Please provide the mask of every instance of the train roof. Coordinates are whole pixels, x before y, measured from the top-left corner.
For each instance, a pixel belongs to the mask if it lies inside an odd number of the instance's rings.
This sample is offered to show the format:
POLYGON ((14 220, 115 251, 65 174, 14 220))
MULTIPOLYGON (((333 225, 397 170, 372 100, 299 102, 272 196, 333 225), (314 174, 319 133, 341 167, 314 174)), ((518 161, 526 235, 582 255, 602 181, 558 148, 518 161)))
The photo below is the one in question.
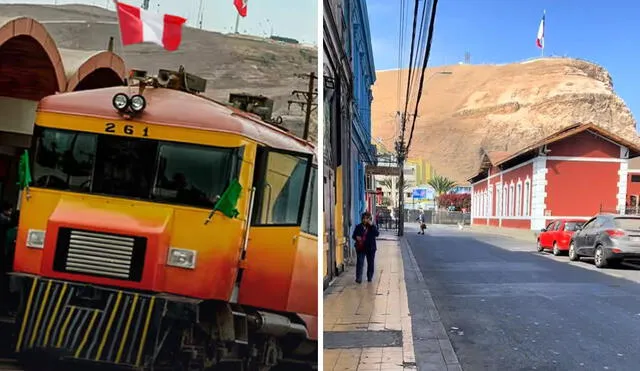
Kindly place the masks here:
MULTIPOLYGON (((309 142, 303 140, 271 124, 266 123, 248 113, 225 105, 205 97, 172 89, 147 87, 143 94, 147 102, 146 109, 135 117, 135 121, 159 125, 196 129, 234 134, 248 138, 268 147, 314 155, 314 164, 317 160, 315 156, 315 147, 309 142)), ((37 111, 88 116, 110 120, 120 120, 124 119, 112 105, 113 96, 118 93, 124 93, 130 96, 138 93, 138 86, 120 86, 51 95, 41 100, 37 111)))

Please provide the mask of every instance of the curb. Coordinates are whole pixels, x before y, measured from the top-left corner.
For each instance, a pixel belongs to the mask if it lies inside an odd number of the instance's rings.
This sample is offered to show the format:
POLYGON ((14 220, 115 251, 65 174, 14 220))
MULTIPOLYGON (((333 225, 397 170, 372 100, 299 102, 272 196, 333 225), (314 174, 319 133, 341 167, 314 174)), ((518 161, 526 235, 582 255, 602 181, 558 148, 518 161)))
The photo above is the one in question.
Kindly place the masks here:
POLYGON ((440 317, 439 311, 432 297, 423 275, 418 266, 417 261, 406 238, 406 236, 399 239, 405 273, 405 282, 409 303, 409 311, 412 323, 412 333, 414 344, 414 349, 417 369, 422 371, 435 370, 439 371, 446 370, 463 370, 440 317))

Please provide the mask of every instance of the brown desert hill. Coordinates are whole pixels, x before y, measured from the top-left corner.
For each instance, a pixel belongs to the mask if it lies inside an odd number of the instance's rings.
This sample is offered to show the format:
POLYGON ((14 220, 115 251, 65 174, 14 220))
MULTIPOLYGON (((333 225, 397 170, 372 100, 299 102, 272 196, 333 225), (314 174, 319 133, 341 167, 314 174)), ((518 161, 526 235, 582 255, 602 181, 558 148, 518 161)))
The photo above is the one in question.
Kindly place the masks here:
MULTIPOLYGON (((298 100, 290 95, 293 90, 307 90, 308 80, 294 75, 317 71, 317 47, 283 43, 257 37, 231 35, 185 27, 181 46, 178 51, 169 52, 154 44, 139 44, 122 48, 116 13, 99 7, 79 4, 51 6, 45 5, 1 4, 0 11, 3 17, 29 16, 44 24, 59 48, 86 50, 106 50, 110 35, 115 38, 115 51, 125 60, 127 68, 143 69, 154 74, 161 68, 176 69, 183 64, 187 71, 207 79, 207 89, 205 95, 223 102, 227 101, 229 92, 259 94, 275 99, 274 116, 283 115, 285 126, 298 135, 302 132, 303 114, 298 106, 292 105, 289 112, 287 105, 288 100, 298 100)), ((317 120, 315 110, 312 115, 311 137, 315 143, 317 135, 317 120)))
MULTIPOLYGON (((430 68, 425 74, 424 86, 409 157, 422 157, 431 162, 437 172, 462 183, 475 174, 479 166, 481 150, 514 152, 557 131, 574 124, 590 122, 629 140, 640 143, 635 127, 636 122, 624 102, 615 94, 611 77, 604 68, 586 61, 566 58, 543 58, 524 62, 502 65, 458 65, 430 68)), ((373 89, 372 118, 372 137, 381 139, 387 148, 392 148, 399 132, 396 114, 398 102, 398 70, 378 71, 376 84, 373 89)), ((404 89, 408 70, 401 70, 404 89)))

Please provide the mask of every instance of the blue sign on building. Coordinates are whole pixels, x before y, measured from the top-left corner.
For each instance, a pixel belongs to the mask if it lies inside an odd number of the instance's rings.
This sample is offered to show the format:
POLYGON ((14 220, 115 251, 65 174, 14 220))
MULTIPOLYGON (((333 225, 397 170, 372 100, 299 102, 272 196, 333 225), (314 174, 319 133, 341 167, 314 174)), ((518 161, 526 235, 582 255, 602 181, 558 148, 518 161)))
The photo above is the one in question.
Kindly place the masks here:
POLYGON ((412 198, 417 199, 425 199, 427 194, 426 189, 419 189, 419 188, 413 190, 412 198))

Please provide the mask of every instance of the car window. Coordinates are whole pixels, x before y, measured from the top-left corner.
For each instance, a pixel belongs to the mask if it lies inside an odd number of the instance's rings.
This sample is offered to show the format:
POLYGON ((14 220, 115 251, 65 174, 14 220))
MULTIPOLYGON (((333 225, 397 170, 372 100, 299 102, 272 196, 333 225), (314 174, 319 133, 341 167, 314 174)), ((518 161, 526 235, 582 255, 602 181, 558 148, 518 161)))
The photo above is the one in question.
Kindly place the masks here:
POLYGON ((544 228, 548 231, 552 230, 552 228, 555 223, 555 221, 553 222, 551 222, 544 228))
POLYGON ((594 218, 589 221, 584 225, 583 230, 588 230, 594 228, 595 223, 596 219, 594 218))
POLYGON ((597 218, 595 222, 594 223, 594 228, 597 229, 602 227, 606 222, 607 221, 603 218, 597 218))
POLYGON ((640 218, 616 218, 614 221, 615 226, 618 228, 625 230, 640 230, 640 218))
POLYGON ((567 222, 566 221, 564 230, 567 231, 577 231, 579 227, 583 225, 585 223, 579 222, 567 222))

